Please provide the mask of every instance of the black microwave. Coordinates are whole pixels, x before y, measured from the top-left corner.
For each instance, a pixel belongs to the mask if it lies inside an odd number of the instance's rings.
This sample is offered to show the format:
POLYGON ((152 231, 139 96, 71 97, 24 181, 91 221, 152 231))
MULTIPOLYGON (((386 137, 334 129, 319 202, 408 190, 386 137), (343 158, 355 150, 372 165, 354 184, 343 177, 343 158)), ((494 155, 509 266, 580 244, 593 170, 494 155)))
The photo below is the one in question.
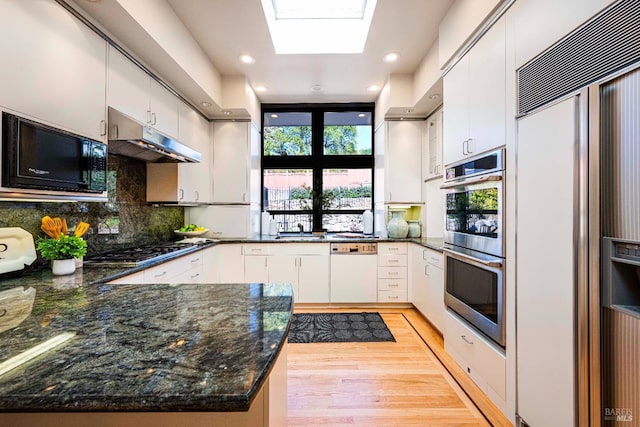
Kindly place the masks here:
POLYGON ((64 131, 5 112, 2 112, 2 186, 6 188, 33 190, 60 191, 80 193, 101 193, 106 191, 107 171, 107 144, 64 131))

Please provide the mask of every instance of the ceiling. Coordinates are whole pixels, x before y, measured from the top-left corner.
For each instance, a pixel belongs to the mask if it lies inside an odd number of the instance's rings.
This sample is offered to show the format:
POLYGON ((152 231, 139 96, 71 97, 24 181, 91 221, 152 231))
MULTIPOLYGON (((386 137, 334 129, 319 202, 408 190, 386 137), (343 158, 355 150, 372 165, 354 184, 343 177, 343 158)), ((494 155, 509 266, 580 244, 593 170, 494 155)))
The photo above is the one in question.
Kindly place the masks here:
POLYGON ((264 86, 269 90, 257 94, 261 102, 369 102, 375 100, 379 92, 366 90, 371 85, 382 87, 390 73, 413 73, 438 37, 438 25, 453 0, 378 0, 363 54, 276 55, 270 37, 260 0, 167 0, 177 15, 187 27, 222 75, 245 75, 253 87, 264 86), (394 63, 383 62, 384 55, 392 51, 399 53, 399 59, 394 63), (240 54, 249 54, 257 60, 252 64, 244 64, 239 59, 240 54), (315 85, 321 85, 323 90, 315 93, 310 89, 315 85))
MULTIPOLYGON (((413 74, 438 38, 438 25, 454 0, 378 0, 363 54, 338 54, 276 55, 271 41, 267 24, 260 0, 148 0, 144 3, 128 0, 75 0, 76 4, 95 19, 134 54, 152 67, 198 109, 203 92, 190 81, 184 69, 159 45, 153 43, 148 34, 140 30, 141 26, 123 11, 125 6, 137 8, 142 19, 148 19, 147 4, 172 10, 198 44, 208 59, 222 76, 245 76, 261 103, 342 102, 374 102, 380 94, 380 90, 367 90, 372 85, 383 86, 391 74, 413 74), (389 52, 399 53, 399 59, 391 63, 385 62, 382 57, 389 52), (255 58, 254 64, 245 64, 238 58, 243 54, 249 54, 255 58), (254 89, 262 85, 268 89, 262 93, 254 89), (323 90, 311 91, 312 86, 320 86, 323 90)), ((181 35, 172 33, 168 36, 177 39, 181 35)), ((211 111, 202 111, 211 117, 211 111)))

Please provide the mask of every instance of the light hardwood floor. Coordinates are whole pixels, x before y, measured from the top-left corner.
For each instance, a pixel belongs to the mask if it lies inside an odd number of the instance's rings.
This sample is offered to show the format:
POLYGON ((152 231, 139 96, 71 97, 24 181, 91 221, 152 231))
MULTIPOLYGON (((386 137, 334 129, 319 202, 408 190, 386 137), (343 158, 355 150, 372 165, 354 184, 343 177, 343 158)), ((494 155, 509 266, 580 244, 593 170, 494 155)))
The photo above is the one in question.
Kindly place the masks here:
POLYGON ((295 312, 379 311, 397 342, 365 343, 331 343, 289 344, 288 366, 288 426, 470 426, 511 425, 460 369, 461 385, 471 387, 466 393, 439 360, 435 353, 444 351, 441 337, 414 308, 337 308, 297 306, 295 312), (478 407, 473 403, 469 396, 480 401, 478 407), (478 408, 484 409, 484 414, 478 408))

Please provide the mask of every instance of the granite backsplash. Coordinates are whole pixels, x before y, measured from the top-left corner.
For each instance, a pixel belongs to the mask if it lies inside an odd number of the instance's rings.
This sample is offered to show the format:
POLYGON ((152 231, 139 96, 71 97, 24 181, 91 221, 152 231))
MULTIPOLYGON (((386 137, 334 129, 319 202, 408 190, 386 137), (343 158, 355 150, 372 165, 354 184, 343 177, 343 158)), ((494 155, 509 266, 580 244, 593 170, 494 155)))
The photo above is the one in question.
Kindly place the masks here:
MULTIPOLYGON (((108 162, 108 202, 72 202, 68 203, 52 202, 0 202, 0 227, 21 227, 34 235, 34 240, 39 236, 46 237, 40 228, 42 216, 48 216, 65 218, 70 228, 74 227, 80 221, 88 222, 91 227, 84 237, 88 245, 88 254, 95 254, 116 248, 163 242, 176 238, 172 230, 180 228, 184 221, 184 208, 169 206, 151 206, 146 203, 146 164, 131 158, 109 155, 108 162)), ((38 264, 45 264, 44 260, 39 259, 38 264)))

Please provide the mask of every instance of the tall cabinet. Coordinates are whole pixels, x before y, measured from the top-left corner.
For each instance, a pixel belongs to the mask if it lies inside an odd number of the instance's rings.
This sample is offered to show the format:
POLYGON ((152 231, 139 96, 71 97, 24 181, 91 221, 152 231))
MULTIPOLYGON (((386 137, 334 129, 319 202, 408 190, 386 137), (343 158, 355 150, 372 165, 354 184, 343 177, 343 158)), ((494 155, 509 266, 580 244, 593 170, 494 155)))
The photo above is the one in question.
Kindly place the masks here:
POLYGON ((444 138, 443 163, 446 165, 489 150, 504 145, 506 137, 506 40, 505 17, 501 17, 459 62, 443 78, 445 114, 444 119, 444 138))
POLYGON ((211 180, 212 184, 211 201, 208 206, 190 208, 187 213, 187 218, 191 222, 203 225, 222 237, 250 237, 260 232, 260 185, 261 169, 260 158, 261 136, 256 126, 251 121, 218 121, 212 123, 212 163, 211 180))

